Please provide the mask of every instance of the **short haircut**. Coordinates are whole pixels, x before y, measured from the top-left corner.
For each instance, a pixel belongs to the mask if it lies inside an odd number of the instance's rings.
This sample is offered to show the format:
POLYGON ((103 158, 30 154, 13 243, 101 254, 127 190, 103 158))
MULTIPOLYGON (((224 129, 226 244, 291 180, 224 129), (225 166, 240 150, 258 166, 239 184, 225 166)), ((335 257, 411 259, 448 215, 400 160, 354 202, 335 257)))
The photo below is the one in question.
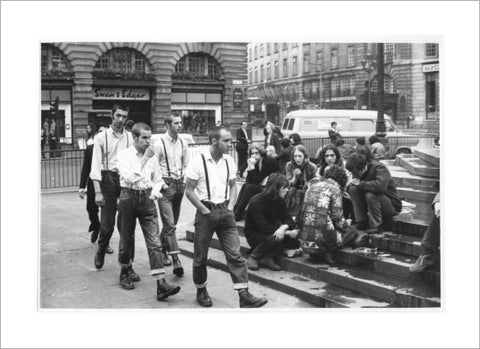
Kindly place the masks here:
POLYGON ((135 123, 132 119, 128 119, 130 120, 127 120, 125 124, 125 128, 128 130, 131 130, 133 126, 135 123))
POLYGON ((378 138, 376 135, 373 135, 369 137, 369 143, 372 144, 379 142, 380 142, 379 136, 378 138))
POLYGON ((338 183, 342 189, 345 186, 348 180, 345 169, 344 168, 337 165, 330 165, 326 170, 324 176, 324 178, 330 178, 338 183))
POLYGON ((366 140, 365 137, 360 137, 356 139, 356 142, 360 145, 364 145, 366 144, 366 140))
POLYGON ((181 115, 177 112, 170 112, 172 113, 168 113, 165 117, 165 124, 167 125, 171 125, 174 117, 181 117, 181 115))
POLYGON ((331 121, 331 126, 337 125, 337 122, 333 121, 332 123, 331 121))
POLYGON ((128 112, 129 112, 129 107, 123 104, 114 104, 112 108, 112 117, 113 115, 118 110, 122 110, 128 112))
POLYGON ((299 151, 299 152, 303 153, 305 161, 306 160, 308 160, 308 156, 307 151, 305 146, 300 144, 293 147, 291 154, 291 159, 293 163, 294 159, 294 156, 295 152, 299 151))
POLYGON ((363 169, 367 163, 367 159, 366 156, 357 152, 353 154, 348 157, 346 165, 346 169, 353 173, 353 177, 357 177, 358 172, 363 169))
POLYGON ((141 130, 150 131, 151 131, 151 129, 147 124, 140 122, 139 123, 135 123, 132 128, 132 132, 131 130, 133 136, 138 137, 140 136, 141 130))
POLYGON ((253 145, 252 145, 249 150, 249 155, 251 155, 252 150, 257 150, 262 157, 265 157, 266 155, 266 151, 264 147, 260 145, 255 145, 257 144, 253 145))
POLYGON ((221 131, 224 130, 228 132, 230 132, 229 129, 223 126, 214 126, 208 136, 209 142, 209 144, 212 144, 212 140, 215 139, 218 141, 220 139, 221 131))
POLYGON ((270 197, 275 198, 279 197, 279 193, 280 189, 284 187, 288 187, 288 183, 289 183, 286 176, 282 174, 278 173, 272 173, 269 177, 266 184, 265 189, 265 193, 270 196, 270 197))
POLYGON ((285 137, 281 139, 280 142, 281 147, 286 148, 287 148, 291 145, 290 140, 289 138, 285 137))

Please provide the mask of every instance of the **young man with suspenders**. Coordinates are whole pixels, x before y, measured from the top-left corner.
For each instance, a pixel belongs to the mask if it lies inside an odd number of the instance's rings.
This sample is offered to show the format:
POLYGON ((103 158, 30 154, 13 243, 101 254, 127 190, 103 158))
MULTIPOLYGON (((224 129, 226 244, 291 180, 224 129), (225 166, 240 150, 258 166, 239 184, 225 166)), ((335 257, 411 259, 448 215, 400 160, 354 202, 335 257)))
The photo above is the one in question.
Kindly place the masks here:
POLYGON ((182 276, 184 272, 179 257, 179 249, 176 237, 176 227, 180 214, 180 210, 185 188, 184 176, 188 161, 188 145, 177 135, 182 128, 182 119, 179 114, 174 113, 166 115, 165 122, 167 131, 155 145, 155 152, 163 175, 163 179, 168 187, 162 190, 162 196, 158 201, 163 227, 160 236, 162 244, 164 265, 172 265, 168 255, 171 255, 173 260, 173 273, 178 276, 182 276))
POLYGON ((195 220, 195 227, 193 273, 193 280, 197 290, 197 301, 201 306, 208 307, 212 306, 212 301, 206 289, 207 279, 207 259, 209 246, 214 232, 216 232, 225 254, 234 289, 238 291, 240 299, 240 307, 260 307, 268 303, 266 298, 258 298, 249 293, 247 269, 245 260, 240 253, 240 242, 233 211, 237 189, 235 180, 237 169, 233 158, 227 154, 232 147, 232 135, 225 127, 215 126, 209 135, 210 148, 190 161, 186 174, 186 196, 197 209, 195 220))
POLYGON ((97 134, 94 139, 94 144, 90 176, 93 182, 95 191, 95 202, 101 209, 101 222, 100 233, 98 241, 98 248, 94 260, 95 267, 100 270, 104 264, 105 253, 113 253, 113 250, 108 246, 115 227, 115 219, 117 208, 117 201, 120 191, 119 177, 117 167, 117 156, 119 151, 127 148, 133 144, 132 134, 124 129, 124 124, 128 116, 129 108, 124 105, 114 104, 112 111, 112 123, 111 127, 97 134))

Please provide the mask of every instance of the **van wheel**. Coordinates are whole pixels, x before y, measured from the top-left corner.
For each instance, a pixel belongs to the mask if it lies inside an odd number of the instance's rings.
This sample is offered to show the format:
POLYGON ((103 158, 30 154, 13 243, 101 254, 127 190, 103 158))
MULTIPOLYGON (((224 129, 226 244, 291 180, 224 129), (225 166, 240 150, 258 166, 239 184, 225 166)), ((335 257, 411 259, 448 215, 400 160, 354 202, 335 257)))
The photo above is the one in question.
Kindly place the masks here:
POLYGON ((395 154, 395 155, 404 154, 412 154, 412 151, 410 149, 406 148, 401 148, 403 149, 398 149, 395 154))

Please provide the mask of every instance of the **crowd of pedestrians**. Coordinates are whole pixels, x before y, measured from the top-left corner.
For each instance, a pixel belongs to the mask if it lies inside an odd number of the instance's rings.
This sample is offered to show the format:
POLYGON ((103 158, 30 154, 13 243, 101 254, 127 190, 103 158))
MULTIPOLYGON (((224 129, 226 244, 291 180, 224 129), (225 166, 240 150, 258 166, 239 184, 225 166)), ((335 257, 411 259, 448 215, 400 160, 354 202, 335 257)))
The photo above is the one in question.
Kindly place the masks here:
MULTIPOLYGON (((369 138, 370 147, 366 146, 365 138, 358 138, 356 146, 346 146, 334 122, 331 126, 330 143, 319 149, 311 159, 298 133, 284 138, 278 127, 268 121, 265 126, 263 146, 252 143, 244 121, 236 133, 238 166, 230 155, 233 140, 230 131, 222 125, 214 127, 209 135, 209 147, 190 159, 188 147, 179 135, 183 127, 181 116, 173 112, 165 117, 166 132, 154 145, 151 139, 151 128, 143 123, 129 124, 130 132, 125 127, 128 117, 128 107, 117 104, 112 108, 112 125, 96 134, 94 125, 87 125, 87 141, 79 191, 80 198, 87 196, 87 210, 90 221, 89 231, 92 243, 99 241, 93 264, 98 270, 104 266, 105 254, 114 253, 109 243, 116 223, 120 236, 118 263, 120 267, 119 283, 122 288, 132 290, 141 277, 133 270, 135 251, 135 228, 137 219, 145 238, 152 276, 156 281, 158 301, 162 301, 180 291, 180 286, 167 283, 165 266, 173 265, 173 272, 178 278, 184 275, 176 234, 176 230, 184 194, 196 208, 193 268, 193 282, 197 291, 196 300, 201 306, 208 307, 214 303, 207 290, 207 256, 213 233, 217 234, 226 258, 234 289, 238 291, 240 307, 260 307, 267 303, 267 299, 255 297, 248 290, 248 270, 267 268, 274 271, 282 270, 278 262, 279 255, 291 257, 307 254, 313 259, 322 259, 329 264, 335 263, 334 251, 343 246, 369 246, 369 235, 392 229, 393 216, 400 213, 402 204, 389 171, 379 160, 385 157, 385 150, 376 135, 369 138), (247 261, 241 254, 237 223, 245 219, 244 236, 251 247, 247 261), (236 179, 246 180, 237 196, 236 179)), ((439 206, 434 204, 435 216, 423 242, 425 252, 412 268, 412 272, 422 271, 435 261, 434 251, 438 248, 439 206)))

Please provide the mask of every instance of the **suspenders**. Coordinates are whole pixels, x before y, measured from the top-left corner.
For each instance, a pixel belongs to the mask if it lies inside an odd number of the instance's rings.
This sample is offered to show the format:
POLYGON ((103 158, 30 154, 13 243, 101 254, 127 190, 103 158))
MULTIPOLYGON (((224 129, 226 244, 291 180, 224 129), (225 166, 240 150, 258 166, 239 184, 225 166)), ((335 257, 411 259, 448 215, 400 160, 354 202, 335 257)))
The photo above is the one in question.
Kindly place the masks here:
MULTIPOLYGON (((201 154, 201 155, 203 162, 204 169, 205 175, 206 184, 208 197, 208 201, 212 200, 211 199, 211 196, 209 179, 207 167, 205 158, 204 154, 201 154)), ((225 201, 227 198, 228 189, 229 177, 229 168, 227 159, 225 157, 225 162, 227 171, 227 175, 225 193, 225 201)))
MULTIPOLYGON (((168 157, 164 140, 162 137, 161 140, 163 145, 165 157, 167 167, 168 175, 169 177, 171 174, 171 173, 169 165, 168 157)), ((181 177, 183 177, 183 163, 184 159, 183 154, 183 142, 180 137, 177 138, 180 140, 181 146, 181 177)))
MULTIPOLYGON (((105 130, 105 146, 106 164, 106 168, 107 172, 109 170, 108 165, 108 143, 107 130, 105 130)), ((126 138, 127 138, 127 149, 129 146, 129 141, 128 132, 125 130, 124 130, 126 138)))

